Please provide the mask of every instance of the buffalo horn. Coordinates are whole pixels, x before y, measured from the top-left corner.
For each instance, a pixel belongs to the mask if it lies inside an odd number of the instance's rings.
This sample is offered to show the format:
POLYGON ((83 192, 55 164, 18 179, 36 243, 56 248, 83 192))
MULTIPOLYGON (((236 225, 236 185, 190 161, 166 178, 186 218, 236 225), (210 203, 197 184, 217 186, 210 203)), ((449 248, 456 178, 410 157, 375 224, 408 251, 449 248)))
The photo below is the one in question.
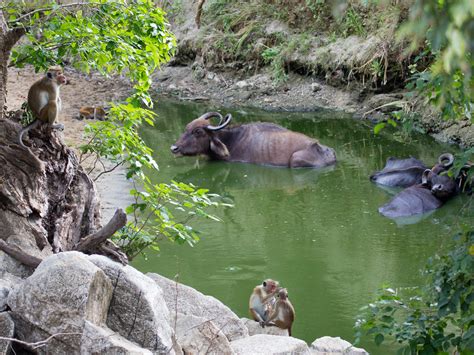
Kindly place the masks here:
POLYGON ((212 131, 216 131, 220 130, 224 128, 231 122, 232 118, 231 114, 227 114, 224 119, 224 121, 223 123, 218 125, 219 126, 213 126, 209 125, 205 128, 208 130, 212 131))
POLYGON ((438 163, 445 168, 450 168, 454 161, 454 157, 452 154, 448 153, 443 153, 445 154, 441 154, 438 159, 438 163))
POLYGON ((223 116, 218 112, 208 112, 199 117, 198 119, 208 120, 213 117, 218 117, 220 119, 219 124, 219 125, 221 124, 223 120, 223 116))
POLYGON ((428 184, 428 179, 429 175, 431 172, 431 170, 430 169, 426 169, 426 171, 425 169, 422 175, 422 184, 423 186, 427 186, 428 184))

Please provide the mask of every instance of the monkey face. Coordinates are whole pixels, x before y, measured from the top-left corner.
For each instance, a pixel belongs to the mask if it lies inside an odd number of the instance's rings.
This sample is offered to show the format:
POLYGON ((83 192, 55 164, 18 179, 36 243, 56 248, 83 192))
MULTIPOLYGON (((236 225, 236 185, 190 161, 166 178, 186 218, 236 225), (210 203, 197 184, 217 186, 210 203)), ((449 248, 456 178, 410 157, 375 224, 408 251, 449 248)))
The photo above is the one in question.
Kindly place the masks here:
POLYGON ((275 291, 279 284, 278 282, 271 279, 265 279, 262 284, 266 291, 266 292, 270 293, 275 291))
POLYGON ((56 66, 54 67, 50 67, 46 75, 50 80, 55 81, 57 85, 63 85, 68 83, 68 81, 66 77, 63 73, 63 71, 61 67, 56 66))
POLYGON ((282 300, 286 300, 288 297, 288 293, 286 289, 284 288, 283 288, 279 290, 278 297, 282 300))

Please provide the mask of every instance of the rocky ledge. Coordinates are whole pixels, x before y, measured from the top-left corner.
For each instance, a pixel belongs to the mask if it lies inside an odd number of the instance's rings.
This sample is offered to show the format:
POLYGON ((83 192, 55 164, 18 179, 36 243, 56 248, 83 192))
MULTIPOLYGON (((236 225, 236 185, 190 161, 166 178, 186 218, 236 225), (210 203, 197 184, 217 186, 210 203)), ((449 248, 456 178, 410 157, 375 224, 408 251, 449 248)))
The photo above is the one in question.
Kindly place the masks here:
POLYGON ((78 252, 64 252, 47 257, 34 272, 23 267, 4 253, 0 251, 0 355, 16 352, 84 354, 209 354, 368 354, 365 350, 354 347, 349 343, 339 338, 324 337, 315 340, 310 346, 302 340, 288 336, 287 331, 272 327, 262 328, 254 321, 238 317, 229 308, 213 297, 204 295, 192 288, 156 274, 143 274, 130 266, 124 266, 105 257, 96 255, 88 256, 78 252))

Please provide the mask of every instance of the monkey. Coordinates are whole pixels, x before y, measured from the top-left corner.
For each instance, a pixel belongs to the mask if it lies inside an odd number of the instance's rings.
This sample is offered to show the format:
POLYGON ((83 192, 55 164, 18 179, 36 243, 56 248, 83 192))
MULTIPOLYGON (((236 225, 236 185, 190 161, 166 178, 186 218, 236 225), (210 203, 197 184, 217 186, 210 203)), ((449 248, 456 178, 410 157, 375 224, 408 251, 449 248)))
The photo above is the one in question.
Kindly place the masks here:
POLYGON ((288 298, 288 293, 285 288, 281 288, 278 293, 278 298, 268 319, 266 320, 265 325, 275 325, 282 329, 287 329, 290 337, 291 335, 291 328, 295 318, 295 312, 293 307, 291 303, 288 298))
POLYGON ((64 129, 63 124, 54 124, 61 109, 61 101, 59 93, 60 86, 67 83, 68 81, 61 67, 57 66, 54 66, 49 68, 44 77, 33 83, 28 92, 28 105, 33 114, 34 121, 22 129, 18 136, 18 143, 25 149, 29 150, 29 148, 25 146, 22 139, 23 135, 32 129, 36 128, 41 123, 47 124, 49 129, 64 129))
POLYGON ((275 302, 275 294, 279 286, 278 282, 271 279, 265 279, 262 284, 255 287, 250 297, 249 302, 249 311, 253 319, 259 323, 263 328, 270 313, 272 307, 275 302))
POLYGON ((84 106, 79 109, 79 119, 92 119, 105 120, 107 115, 107 114, 106 110, 102 107, 101 106, 95 107, 84 106))

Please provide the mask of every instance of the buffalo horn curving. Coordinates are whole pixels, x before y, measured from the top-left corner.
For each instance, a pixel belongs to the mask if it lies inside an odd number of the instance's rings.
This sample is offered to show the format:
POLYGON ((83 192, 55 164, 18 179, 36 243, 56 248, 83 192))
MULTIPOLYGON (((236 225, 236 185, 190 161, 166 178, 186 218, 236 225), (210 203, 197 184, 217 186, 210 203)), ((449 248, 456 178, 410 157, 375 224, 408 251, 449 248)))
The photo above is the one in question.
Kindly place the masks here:
POLYGON ((422 184, 423 186, 427 186, 429 183, 428 179, 429 177, 430 172, 431 174, 431 169, 428 169, 424 170, 424 171, 422 175, 422 184))
POLYGON ((198 119, 208 120, 213 117, 218 117, 220 119, 219 124, 219 125, 221 124, 223 120, 223 116, 218 112, 208 112, 199 117, 198 119))
POLYGON ((454 161, 454 157, 452 154, 448 153, 443 153, 445 154, 441 154, 438 159, 438 163, 444 167, 445 168, 447 168, 451 167, 454 161))
POLYGON ((209 125, 205 128, 208 130, 212 131, 216 131, 220 130, 224 128, 230 123, 232 119, 232 115, 231 114, 227 114, 224 119, 224 121, 223 123, 218 125, 219 126, 213 126, 209 125))

